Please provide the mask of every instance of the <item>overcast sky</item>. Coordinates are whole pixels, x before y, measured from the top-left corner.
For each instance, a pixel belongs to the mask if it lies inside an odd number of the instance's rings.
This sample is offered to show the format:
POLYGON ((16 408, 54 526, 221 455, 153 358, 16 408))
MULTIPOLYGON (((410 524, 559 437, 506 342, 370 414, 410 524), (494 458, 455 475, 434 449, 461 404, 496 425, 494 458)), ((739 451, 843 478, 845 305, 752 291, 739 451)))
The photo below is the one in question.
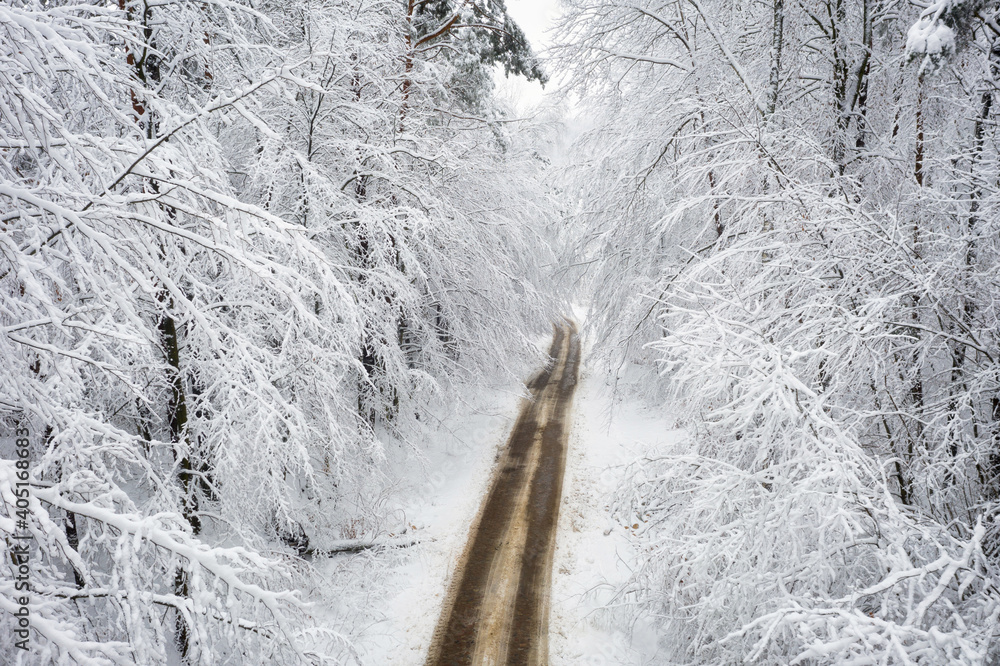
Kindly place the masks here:
MULTIPOLYGON (((559 0, 507 0, 506 5, 509 13, 524 31, 536 52, 543 50, 550 42, 546 30, 552 27, 559 12, 559 0)), ((537 82, 528 83, 521 77, 515 77, 505 80, 502 71, 495 77, 501 94, 509 94, 519 99, 518 108, 523 109, 537 104, 543 97, 543 90, 537 82)))
POLYGON ((507 8, 509 13, 522 28, 530 39, 533 46, 540 47, 547 44, 545 30, 551 26, 559 11, 559 0, 507 0, 507 8))

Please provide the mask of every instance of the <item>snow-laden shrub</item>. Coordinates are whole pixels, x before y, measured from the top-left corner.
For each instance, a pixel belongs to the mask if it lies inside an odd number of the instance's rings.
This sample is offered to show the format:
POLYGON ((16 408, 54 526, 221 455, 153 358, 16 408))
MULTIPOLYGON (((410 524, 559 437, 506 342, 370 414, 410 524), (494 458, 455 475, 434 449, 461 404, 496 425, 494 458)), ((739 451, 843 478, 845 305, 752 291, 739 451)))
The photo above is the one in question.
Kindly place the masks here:
MULTIPOLYGON (((798 379, 787 354, 771 347, 770 357, 748 366, 729 404, 696 412, 709 423, 676 448, 635 463, 614 508, 622 522, 637 524, 643 564, 620 594, 643 613, 660 619, 661 651, 674 663, 982 663, 1000 614, 1000 593, 995 584, 996 567, 983 556, 984 524, 955 536, 939 525, 898 507, 881 466, 829 417, 817 396, 798 379)), ((728 370, 739 376, 740 367, 729 356, 728 370)), ((687 386, 704 388, 704 375, 687 386)))
MULTIPOLYGON (((990 517, 974 509, 971 521, 949 520, 941 506, 959 506, 954 497, 989 492, 968 468, 968 459, 986 458, 992 440, 967 433, 957 442, 946 411, 948 384, 910 364, 943 365, 952 357, 945 341, 914 335, 927 313, 913 305, 941 298, 926 291, 930 275, 945 273, 947 252, 926 254, 918 264, 901 262, 912 240, 907 227, 895 235, 892 216, 802 197, 809 210, 792 227, 746 238, 691 266, 674 284, 659 320, 667 334, 651 346, 661 354, 664 372, 689 418, 691 439, 678 447, 636 463, 620 494, 616 509, 622 522, 637 525, 644 563, 622 594, 640 611, 661 619, 663 651, 682 663, 983 663, 994 642, 1000 607, 997 560, 988 557, 990 517), (919 379, 923 401, 915 404, 912 384, 919 379), (921 424, 921 436, 896 434, 921 424), (921 456, 907 454, 915 446, 925 447, 921 456)), ((969 382, 989 389, 965 394, 971 409, 988 410, 993 385, 983 378, 969 382)))

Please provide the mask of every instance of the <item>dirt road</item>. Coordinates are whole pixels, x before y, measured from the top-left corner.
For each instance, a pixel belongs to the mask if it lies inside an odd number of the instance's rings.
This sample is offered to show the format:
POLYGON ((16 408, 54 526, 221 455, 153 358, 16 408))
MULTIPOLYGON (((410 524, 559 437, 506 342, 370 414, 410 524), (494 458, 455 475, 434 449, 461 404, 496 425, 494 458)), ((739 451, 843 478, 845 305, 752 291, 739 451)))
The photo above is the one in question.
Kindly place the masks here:
POLYGON ((524 403, 457 571, 429 653, 428 666, 488 665, 542 665, 547 664, 549 597, 553 551, 565 463, 568 429, 567 416, 575 389, 580 360, 580 345, 575 325, 567 321, 556 326, 549 354, 553 360, 528 384, 533 400, 524 403))

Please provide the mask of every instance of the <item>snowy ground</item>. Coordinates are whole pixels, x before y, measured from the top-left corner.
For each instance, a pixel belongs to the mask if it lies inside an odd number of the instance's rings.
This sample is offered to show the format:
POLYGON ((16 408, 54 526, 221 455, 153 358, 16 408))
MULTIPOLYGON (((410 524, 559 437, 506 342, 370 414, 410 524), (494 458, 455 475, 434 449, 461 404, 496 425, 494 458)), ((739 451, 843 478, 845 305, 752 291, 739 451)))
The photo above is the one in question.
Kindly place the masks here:
POLYGON ((386 500, 393 513, 403 515, 412 535, 421 540, 417 545, 379 553, 366 552, 333 558, 322 572, 342 594, 330 611, 332 625, 352 638, 357 662, 366 666, 386 665, 403 666, 423 664, 454 567, 464 547, 468 531, 486 491, 492 467, 517 415, 521 397, 517 385, 487 389, 440 413, 441 426, 436 440, 424 443, 422 460, 400 454, 387 474, 396 480, 386 500))
MULTIPOLYGON (((517 386, 488 390, 443 414, 440 439, 426 444, 424 464, 402 460, 393 472, 398 480, 388 501, 404 512, 412 533, 423 540, 417 545, 377 555, 366 553, 335 558, 321 569, 343 592, 331 613, 338 631, 352 636, 358 663, 367 665, 415 666, 424 662, 447 590, 488 484, 492 468, 516 418, 520 400, 517 386)), ((611 405, 610 390, 601 373, 584 364, 576 397, 554 564, 550 634, 550 664, 555 665, 651 664, 656 641, 642 626, 634 626, 632 642, 622 630, 624 620, 600 609, 613 598, 615 587, 627 577, 632 558, 625 527, 614 523, 607 509, 608 497, 620 480, 624 465, 652 446, 678 436, 670 428, 671 420, 631 403, 611 405)))
POLYGON ((553 573, 552 610, 550 621, 550 666, 655 664, 655 635, 640 623, 632 624, 632 640, 624 631, 629 619, 607 611, 604 606, 614 599, 616 587, 628 577, 634 558, 625 527, 612 520, 607 502, 619 484, 627 464, 654 446, 676 440, 683 433, 672 429, 673 418, 634 402, 616 403, 612 410, 611 383, 605 372, 598 371, 588 362, 581 369, 581 382, 575 398, 573 429, 571 435, 553 573))

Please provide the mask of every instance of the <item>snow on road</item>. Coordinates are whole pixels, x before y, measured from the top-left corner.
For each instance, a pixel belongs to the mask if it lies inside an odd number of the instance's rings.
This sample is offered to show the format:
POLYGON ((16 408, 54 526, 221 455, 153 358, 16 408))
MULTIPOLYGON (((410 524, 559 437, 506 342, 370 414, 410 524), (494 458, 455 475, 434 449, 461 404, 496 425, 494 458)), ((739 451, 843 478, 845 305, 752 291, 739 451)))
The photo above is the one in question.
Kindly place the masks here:
POLYGON ((581 348, 575 325, 568 323, 556 326, 549 354, 553 361, 530 382, 533 400, 522 403, 520 416, 494 475, 492 484, 465 551, 461 573, 456 574, 427 663, 445 666, 460 664, 547 664, 550 580, 573 399, 577 382, 581 348))
MULTIPOLYGON (((401 455, 393 472, 397 482, 391 497, 423 542, 373 558, 371 552, 342 557, 330 563, 330 575, 342 580, 354 577, 334 614, 341 616, 363 608, 364 621, 346 629, 354 638, 357 663, 367 665, 417 666, 425 663, 438 617, 495 464, 517 416, 520 398, 517 387, 493 387, 442 413, 440 437, 426 444, 423 463, 401 455)), ((682 433, 672 428, 673 418, 630 401, 613 405, 609 375, 588 362, 585 338, 584 363, 573 408, 568 455, 552 576, 549 658, 551 666, 654 664, 655 635, 640 624, 634 625, 631 639, 624 633, 629 620, 602 607, 613 600, 615 588, 627 578, 634 559, 625 526, 613 522, 607 504, 628 463, 651 448, 675 440, 682 433)), ((548 341, 540 336, 537 343, 544 349, 548 341)))

